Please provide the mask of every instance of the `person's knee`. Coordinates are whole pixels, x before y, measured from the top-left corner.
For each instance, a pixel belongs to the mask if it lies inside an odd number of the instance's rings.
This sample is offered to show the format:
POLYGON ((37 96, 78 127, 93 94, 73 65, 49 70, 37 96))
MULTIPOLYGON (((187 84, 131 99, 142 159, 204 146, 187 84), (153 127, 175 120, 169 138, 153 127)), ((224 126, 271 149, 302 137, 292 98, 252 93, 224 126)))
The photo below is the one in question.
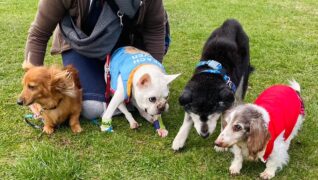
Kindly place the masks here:
POLYGON ((84 100, 83 102, 82 109, 82 113, 81 113, 83 117, 87 119, 91 119, 100 118, 105 110, 105 103, 103 102, 92 100, 84 100))

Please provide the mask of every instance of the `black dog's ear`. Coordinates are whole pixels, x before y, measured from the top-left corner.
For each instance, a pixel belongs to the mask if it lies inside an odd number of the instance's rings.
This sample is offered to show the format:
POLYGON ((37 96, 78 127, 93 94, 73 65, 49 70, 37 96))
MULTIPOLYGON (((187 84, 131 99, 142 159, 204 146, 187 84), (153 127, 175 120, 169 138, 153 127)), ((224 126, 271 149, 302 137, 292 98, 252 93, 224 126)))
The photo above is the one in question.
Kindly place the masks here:
POLYGON ((228 87, 224 87, 224 89, 223 87, 219 94, 219 106, 222 108, 228 108, 227 106, 231 105, 234 101, 235 97, 234 99, 234 95, 233 93, 228 87))
POLYGON ((183 106, 192 102, 192 93, 190 89, 186 88, 185 88, 182 94, 179 98, 179 102, 181 106, 182 105, 183 106))

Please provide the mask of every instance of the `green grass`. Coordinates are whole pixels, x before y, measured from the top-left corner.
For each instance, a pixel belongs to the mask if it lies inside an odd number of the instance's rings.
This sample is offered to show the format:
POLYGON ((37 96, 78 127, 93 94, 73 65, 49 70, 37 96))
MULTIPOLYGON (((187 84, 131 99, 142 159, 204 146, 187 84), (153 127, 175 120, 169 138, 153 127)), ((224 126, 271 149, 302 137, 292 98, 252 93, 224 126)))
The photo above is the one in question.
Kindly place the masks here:
MULTIPOLYGON (((171 143, 182 123, 183 117, 183 111, 177 100, 185 84, 190 77, 194 67, 200 57, 202 47, 212 30, 221 25, 226 18, 236 18, 241 22, 250 39, 251 61, 256 69, 250 80, 250 88, 245 101, 252 102, 262 90, 273 84, 286 83, 288 79, 295 78, 302 86, 302 94, 305 100, 307 116, 302 129, 291 145, 290 152, 290 163, 281 171, 276 174, 279 179, 318 179, 318 173, 318 129, 317 125, 318 99, 318 87, 316 77, 318 73, 318 1, 314 0, 286 1, 266 0, 253 1, 239 0, 220 1, 202 0, 166 0, 165 4, 170 16, 171 29, 173 41, 164 63, 169 73, 183 73, 174 83, 171 88, 170 111, 162 116, 169 131, 169 136, 163 140, 154 133, 150 124, 143 120, 136 114, 137 120, 142 123, 142 127, 136 131, 130 130, 128 122, 122 117, 116 117, 113 122, 115 133, 111 134, 100 133, 98 127, 86 121, 81 124, 85 131, 78 135, 73 135, 68 127, 63 127, 50 137, 45 135, 39 138, 39 132, 26 125, 22 120, 23 115, 30 112, 26 109, 16 105, 16 99, 21 90, 20 81, 23 73, 21 66, 27 32, 36 12, 37 0, 18 1, 6 0, 0 0, 0 134, 0 179, 155 179, 231 179, 228 170, 232 156, 229 152, 220 154, 212 150, 213 142, 219 132, 219 127, 213 136, 205 140, 200 137, 192 130, 184 150, 179 153, 174 153, 171 149, 171 143)), ((234 177, 238 179, 255 179, 264 168, 264 163, 245 162, 240 176, 234 177)), ((45 59, 47 64, 62 62, 59 56, 52 57, 48 54, 45 59)))

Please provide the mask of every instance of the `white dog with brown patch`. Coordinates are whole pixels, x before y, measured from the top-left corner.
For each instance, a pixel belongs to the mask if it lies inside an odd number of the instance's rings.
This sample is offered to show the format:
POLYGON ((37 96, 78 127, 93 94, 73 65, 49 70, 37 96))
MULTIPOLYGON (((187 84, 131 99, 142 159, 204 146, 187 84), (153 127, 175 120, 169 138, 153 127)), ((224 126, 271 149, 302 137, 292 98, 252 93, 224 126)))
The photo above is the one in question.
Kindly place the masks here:
POLYGON ((159 136, 163 137, 167 136, 168 132, 162 124, 156 125, 161 120, 161 113, 167 110, 169 106, 167 100, 169 93, 169 84, 180 74, 174 75, 167 75, 163 66, 160 62, 155 59, 148 53, 133 47, 129 46, 117 49, 113 54, 110 63, 110 74, 112 79, 110 83, 111 89, 114 94, 106 110, 103 115, 102 120, 101 131, 108 132, 113 132, 111 122, 114 111, 118 108, 123 113, 130 124, 130 128, 134 129, 139 127, 139 125, 135 120, 127 109, 125 103, 126 102, 131 100, 132 104, 137 108, 141 116, 142 116, 151 123, 153 123, 159 136))
POLYGON ((282 85, 275 85, 265 90, 257 99, 254 104, 239 105, 229 110, 226 114, 222 125, 224 129, 220 134, 215 142, 216 146, 223 148, 231 147, 231 151, 234 153, 234 158, 229 169, 231 174, 239 174, 242 167, 243 159, 255 160, 260 159, 264 162, 266 162, 266 169, 260 175, 261 178, 266 179, 270 179, 274 177, 277 170, 281 168, 288 163, 289 158, 288 151, 290 142, 295 136, 303 123, 304 117, 304 107, 303 102, 299 94, 300 92, 300 85, 295 81, 291 81, 290 86, 282 85))

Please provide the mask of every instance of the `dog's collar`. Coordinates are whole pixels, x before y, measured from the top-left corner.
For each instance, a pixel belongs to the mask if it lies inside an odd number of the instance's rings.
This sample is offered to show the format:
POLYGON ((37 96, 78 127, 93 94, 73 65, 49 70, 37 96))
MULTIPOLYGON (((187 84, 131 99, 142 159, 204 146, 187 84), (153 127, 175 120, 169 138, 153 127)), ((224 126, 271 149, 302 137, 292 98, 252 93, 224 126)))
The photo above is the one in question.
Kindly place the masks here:
POLYGON ((222 75, 223 78, 228 86, 229 86, 233 93, 235 93, 236 89, 236 88, 235 84, 231 81, 229 76, 226 73, 225 69, 223 69, 222 64, 214 60, 210 60, 204 61, 201 60, 197 65, 197 68, 203 66, 207 66, 211 68, 212 69, 208 69, 200 71, 199 73, 203 73, 218 74, 222 75))

